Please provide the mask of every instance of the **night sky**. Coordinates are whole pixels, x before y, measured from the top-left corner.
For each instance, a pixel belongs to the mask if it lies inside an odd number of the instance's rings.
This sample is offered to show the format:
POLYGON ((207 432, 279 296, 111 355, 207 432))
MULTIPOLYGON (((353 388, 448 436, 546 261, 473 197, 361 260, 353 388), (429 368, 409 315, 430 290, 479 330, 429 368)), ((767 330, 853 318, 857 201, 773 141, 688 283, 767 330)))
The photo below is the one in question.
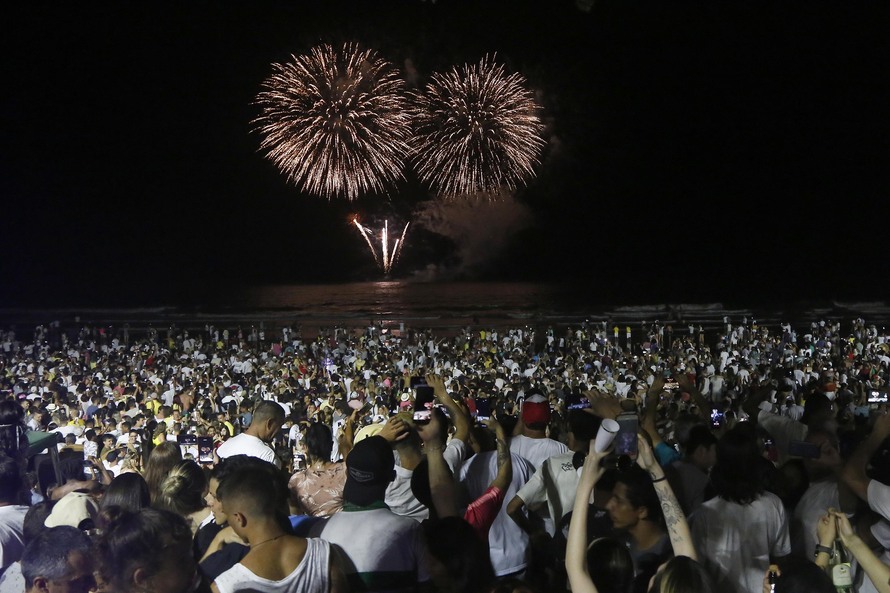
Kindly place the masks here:
POLYGON ((726 300, 887 299, 890 144, 890 4, 839 2, 638 2, 599 0, 588 14, 569 1, 297 1, 285 2, 18 2, 1 10, 0 191, 3 207, 0 305, 144 304, 218 297, 235 286, 275 283, 343 282, 379 278, 364 244, 348 220, 356 212, 367 222, 409 221, 435 197, 411 177, 388 194, 348 202, 301 194, 264 157, 250 122, 260 112, 253 102, 273 64, 322 42, 358 41, 404 70, 407 59, 416 71, 407 82, 424 84, 432 74, 495 52, 509 72, 520 72, 543 105, 547 144, 535 180, 498 208, 451 208, 458 230, 414 227, 395 275, 422 278, 569 281, 629 302, 726 300))

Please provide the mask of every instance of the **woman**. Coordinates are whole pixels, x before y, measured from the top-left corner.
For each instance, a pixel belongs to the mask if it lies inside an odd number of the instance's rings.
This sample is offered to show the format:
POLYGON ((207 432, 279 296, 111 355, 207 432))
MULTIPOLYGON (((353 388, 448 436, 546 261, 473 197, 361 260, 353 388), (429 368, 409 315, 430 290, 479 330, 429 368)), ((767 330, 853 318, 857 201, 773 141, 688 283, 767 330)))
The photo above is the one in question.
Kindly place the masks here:
POLYGON ((135 512, 124 511, 118 507, 110 507, 103 512, 103 520, 107 526, 96 544, 100 590, 109 593, 129 593, 136 590, 142 593, 192 593, 202 585, 191 550, 192 533, 184 519, 176 514, 161 510, 148 508, 135 512))
POLYGON ((100 501, 100 510, 115 506, 130 512, 137 512, 150 506, 150 496, 147 483, 139 473, 124 473, 114 478, 110 483, 100 501))
POLYGON ((345 463, 330 462, 333 442, 331 429, 326 425, 318 422, 311 424, 305 433, 304 440, 308 455, 307 468, 294 473, 288 484, 291 495, 291 500, 298 513, 319 517, 327 517, 342 509, 342 494, 346 479, 345 463))
POLYGON ((163 481, 170 473, 175 466, 182 462, 181 450, 177 444, 172 442, 164 442, 153 449, 150 455, 143 475, 148 486, 151 499, 153 501, 157 500, 160 495, 161 485, 163 481))
POLYGON ((189 524, 193 535, 197 532, 199 528, 210 515, 210 510, 205 499, 208 489, 207 479, 203 471, 194 460, 184 460, 178 464, 162 482, 159 497, 151 502, 153 507, 173 512, 183 517, 189 524))

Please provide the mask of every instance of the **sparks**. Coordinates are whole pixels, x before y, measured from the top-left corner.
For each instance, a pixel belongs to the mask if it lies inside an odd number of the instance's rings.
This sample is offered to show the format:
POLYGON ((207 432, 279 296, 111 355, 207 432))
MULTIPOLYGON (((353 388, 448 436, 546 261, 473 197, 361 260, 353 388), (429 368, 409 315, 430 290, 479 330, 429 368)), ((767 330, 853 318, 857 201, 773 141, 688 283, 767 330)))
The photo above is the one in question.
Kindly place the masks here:
POLYGON ((406 223, 400 237, 390 246, 388 224, 388 220, 384 222, 384 226, 380 229, 380 255, 372 242, 373 231, 359 222, 357 218, 353 218, 353 223, 358 229, 362 236, 365 240, 376 262, 381 268, 384 273, 388 275, 391 271, 399 256, 402 248, 408 227, 410 223, 406 223))
POLYGON ((403 90, 404 84, 394 66, 382 59, 373 51, 360 49, 357 44, 346 44, 339 49, 326 44, 312 48, 308 55, 292 56, 292 61, 284 64, 273 64, 273 74, 265 81, 256 101, 263 113, 254 121, 255 130, 263 135, 261 147, 292 184, 308 192, 329 198, 342 197, 352 200, 365 193, 378 194, 403 179, 410 122, 403 90))
POLYGON ((460 68, 455 67, 443 74, 434 74, 424 90, 413 96, 412 117, 417 131, 410 141, 412 148, 412 161, 420 179, 447 197, 484 194, 497 195, 505 189, 511 190, 533 176, 544 142, 542 138, 543 125, 538 114, 542 110, 526 87, 526 80, 518 74, 506 75, 503 67, 487 56, 476 65, 467 64, 460 68))

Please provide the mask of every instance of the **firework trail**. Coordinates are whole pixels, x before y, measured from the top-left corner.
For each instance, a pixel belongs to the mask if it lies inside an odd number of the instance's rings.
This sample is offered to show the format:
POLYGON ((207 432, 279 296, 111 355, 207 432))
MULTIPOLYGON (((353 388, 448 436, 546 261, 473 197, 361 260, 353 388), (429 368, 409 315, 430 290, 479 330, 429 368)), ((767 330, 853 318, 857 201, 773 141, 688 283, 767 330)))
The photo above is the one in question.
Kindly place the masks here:
POLYGON ((342 197, 352 200, 364 193, 378 193, 402 179, 410 124, 406 101, 402 93, 404 85, 395 68, 371 50, 362 50, 355 44, 346 44, 339 49, 326 44, 312 48, 307 55, 295 56, 286 64, 273 64, 273 74, 264 81, 256 102, 261 108, 261 115, 252 122, 263 137, 261 147, 292 184, 308 192, 329 198, 342 197))
POLYGON ((400 238, 395 241, 391 248, 389 241, 388 221, 385 221, 380 233, 381 250, 382 258, 378 255, 378 253, 371 238, 373 235, 373 231, 359 223, 357 218, 353 218, 353 223, 359 230, 369 247, 374 257, 375 261, 381 268, 384 274, 389 274, 397 260, 402 248, 408 227, 410 223, 406 223, 401 234, 400 238))
POLYGON ((542 137, 543 125, 538 115, 540 107, 525 86, 525 79, 517 74, 505 75, 504 68, 487 56, 476 65, 465 65, 443 74, 434 74, 422 93, 413 95, 412 115, 416 130, 411 140, 412 159, 420 179, 433 187, 443 196, 464 196, 481 192, 496 195, 506 189, 511 190, 532 176, 544 143, 542 137))

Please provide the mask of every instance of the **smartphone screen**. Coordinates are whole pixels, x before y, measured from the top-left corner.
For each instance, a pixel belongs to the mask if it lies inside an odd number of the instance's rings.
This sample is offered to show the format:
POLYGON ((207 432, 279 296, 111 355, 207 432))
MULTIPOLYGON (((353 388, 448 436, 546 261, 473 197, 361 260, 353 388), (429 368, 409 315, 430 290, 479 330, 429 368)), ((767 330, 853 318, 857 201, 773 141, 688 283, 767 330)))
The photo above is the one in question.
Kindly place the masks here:
POLYGON ((192 434, 180 434, 177 438, 183 459, 189 459, 198 460, 199 454, 197 440, 197 436, 192 434))
POLYGON ((639 424, 638 416, 634 413, 622 413, 617 418, 619 429, 615 441, 615 450, 618 455, 624 455, 635 456, 638 451, 637 435, 639 424))
POLYGON ((723 424, 725 420, 725 414, 721 411, 714 408, 711 412, 711 417, 712 427, 716 428, 720 428, 723 424))
POLYGON ((415 387, 415 392, 414 411, 413 418, 415 422, 428 422, 431 418, 431 412, 435 398, 433 388, 425 384, 415 387))
POLYGON ((478 421, 482 421, 487 420, 491 418, 491 414, 490 399, 477 399, 476 402, 476 407, 477 413, 476 417, 478 421))
POLYGON ((590 408, 590 403, 588 398, 575 394, 571 394, 566 397, 566 406, 568 410, 590 408))
POLYGON ((790 456, 799 457, 807 459, 818 459, 821 455, 820 447, 814 443, 803 441, 793 440, 789 442, 788 452, 790 456))
POLYGON ((199 463, 205 464, 213 462, 213 441, 212 437, 206 436, 199 436, 197 439, 197 444, 199 453, 198 458, 199 463))
POLYGON ((425 377, 419 376, 411 376, 409 384, 412 389, 422 385, 427 385, 425 377))

